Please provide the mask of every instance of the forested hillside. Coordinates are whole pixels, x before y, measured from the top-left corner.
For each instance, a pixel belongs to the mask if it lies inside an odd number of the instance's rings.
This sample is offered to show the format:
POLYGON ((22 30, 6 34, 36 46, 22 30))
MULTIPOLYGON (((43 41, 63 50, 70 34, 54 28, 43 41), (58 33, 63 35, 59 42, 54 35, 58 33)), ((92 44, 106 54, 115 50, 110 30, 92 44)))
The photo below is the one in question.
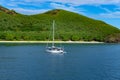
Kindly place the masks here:
POLYGON ((112 35, 113 34, 119 34, 120 32, 120 30, 110 25, 105 23, 105 22, 89 18, 85 16, 75 13, 59 9, 52 10, 41 14, 31 15, 24 15, 17 13, 13 10, 10 10, 5 8, 1 6, 0 7, 0 40, 48 40, 48 38, 52 35, 49 35, 51 31, 52 25, 52 21, 55 20, 55 39, 58 40, 62 40, 66 41, 68 40, 77 41, 81 40, 88 41, 105 41, 110 42, 106 40, 108 36, 112 35))

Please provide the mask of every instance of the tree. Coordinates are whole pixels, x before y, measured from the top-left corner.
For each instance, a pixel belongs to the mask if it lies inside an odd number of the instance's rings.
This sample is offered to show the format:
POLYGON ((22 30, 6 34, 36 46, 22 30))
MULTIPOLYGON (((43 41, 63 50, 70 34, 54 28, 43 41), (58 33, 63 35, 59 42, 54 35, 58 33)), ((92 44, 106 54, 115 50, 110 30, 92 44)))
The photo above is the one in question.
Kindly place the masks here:
POLYGON ((8 33, 5 35, 5 39, 8 40, 14 40, 14 35, 12 34, 8 33))
POLYGON ((79 36, 77 35, 73 35, 71 39, 73 41, 79 41, 79 36))

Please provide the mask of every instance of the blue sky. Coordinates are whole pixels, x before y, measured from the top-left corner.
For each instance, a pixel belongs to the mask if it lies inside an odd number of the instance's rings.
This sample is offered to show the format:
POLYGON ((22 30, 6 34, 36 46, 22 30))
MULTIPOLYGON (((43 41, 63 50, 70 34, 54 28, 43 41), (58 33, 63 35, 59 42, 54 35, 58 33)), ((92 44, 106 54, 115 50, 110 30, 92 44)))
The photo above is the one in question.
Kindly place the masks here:
POLYGON ((1 5, 9 9, 13 9, 18 12, 24 14, 29 14, 27 15, 34 14, 43 13, 43 12, 53 9, 62 9, 75 12, 92 18, 104 21, 107 23, 112 25, 120 29, 120 0, 0 0, 0 5, 1 5))

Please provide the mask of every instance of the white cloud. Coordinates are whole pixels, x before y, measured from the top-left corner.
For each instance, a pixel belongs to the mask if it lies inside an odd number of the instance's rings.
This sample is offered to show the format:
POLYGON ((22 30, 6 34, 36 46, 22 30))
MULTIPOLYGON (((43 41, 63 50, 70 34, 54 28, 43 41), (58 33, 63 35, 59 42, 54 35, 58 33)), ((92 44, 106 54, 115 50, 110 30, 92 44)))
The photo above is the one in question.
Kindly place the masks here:
POLYGON ((79 9, 81 8, 78 9, 71 5, 67 6, 63 4, 53 3, 51 3, 51 6, 56 9, 62 9, 74 12, 85 14, 83 13, 84 11, 84 9, 79 9))
MULTIPOLYGON (((59 2, 64 3, 68 3, 76 5, 87 5, 85 4, 89 5, 88 4, 92 5, 96 5, 107 4, 119 4, 120 2, 120 0, 83 0, 85 1, 81 0, 55 0, 52 2, 59 2)), ((51 0, 51 1, 52 1, 53 0, 51 0)))
POLYGON ((107 8, 99 6, 97 7, 107 12, 108 13, 113 12, 107 8))
POLYGON ((99 15, 105 18, 120 18, 120 11, 116 11, 116 12, 104 13, 103 13, 99 15))
POLYGON ((15 0, 13 1, 22 2, 29 2, 38 3, 50 1, 52 0, 18 0, 20 1, 15 0))
MULTIPOLYGON (((83 0, 85 1, 81 0, 18 0, 20 1, 16 0, 8 0, 10 2, 27 2, 25 3, 30 2, 31 2, 35 3, 33 2, 37 3, 46 2, 50 2, 48 1, 55 3, 53 2, 58 2, 68 4, 81 5, 89 5, 87 4, 91 5, 95 5, 108 4, 118 4, 119 5, 120 4, 120 0, 83 0)), ((7 2, 7 0, 5 1, 7 2)))
MULTIPOLYGON (((18 1, 30 2, 44 2, 48 1, 55 2, 65 3, 69 3, 78 5, 91 4, 119 4, 120 2, 120 0, 83 0, 85 1, 81 0, 20 0, 18 1)), ((12 1, 16 1, 18 0, 10 0, 12 1)))
POLYGON ((102 9, 107 12, 105 13, 98 14, 100 15, 97 17, 110 18, 120 18, 120 6, 117 6, 117 8, 114 8, 114 12, 113 10, 108 10, 110 9, 106 8, 100 6, 98 7, 102 9))
POLYGON ((45 12, 49 10, 50 9, 45 9, 35 10, 29 9, 17 8, 13 8, 15 11, 20 13, 29 15, 33 14, 37 14, 45 12))

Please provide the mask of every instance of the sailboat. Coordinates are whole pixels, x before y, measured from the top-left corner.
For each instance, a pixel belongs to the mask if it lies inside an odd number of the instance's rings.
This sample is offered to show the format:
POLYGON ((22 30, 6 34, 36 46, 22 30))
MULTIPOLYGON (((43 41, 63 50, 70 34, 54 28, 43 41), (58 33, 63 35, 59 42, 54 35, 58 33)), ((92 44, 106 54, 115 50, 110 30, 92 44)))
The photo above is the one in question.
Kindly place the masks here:
POLYGON ((52 32, 52 46, 48 47, 47 45, 46 52, 59 54, 60 53, 65 53, 64 50, 64 48, 55 46, 55 39, 54 38, 55 34, 55 30, 54 32, 55 28, 55 21, 53 19, 52 32))

